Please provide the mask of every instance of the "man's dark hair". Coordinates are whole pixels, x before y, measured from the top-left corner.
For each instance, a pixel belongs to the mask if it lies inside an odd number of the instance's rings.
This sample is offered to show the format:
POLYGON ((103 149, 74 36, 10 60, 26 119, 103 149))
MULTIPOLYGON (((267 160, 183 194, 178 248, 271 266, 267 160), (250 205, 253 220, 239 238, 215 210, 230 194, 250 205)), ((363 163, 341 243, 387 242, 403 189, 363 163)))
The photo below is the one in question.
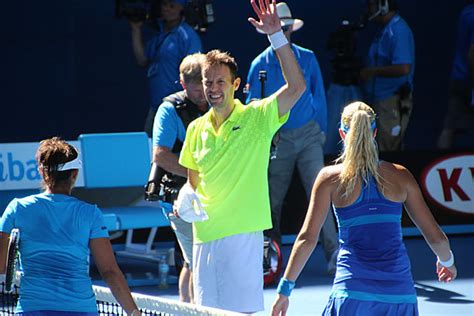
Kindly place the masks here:
POLYGON ((238 69, 237 64, 235 60, 229 53, 220 51, 221 50, 212 50, 207 53, 205 62, 203 66, 203 71, 204 71, 214 66, 224 65, 228 67, 231 73, 232 80, 233 82, 238 75, 237 74, 238 69))

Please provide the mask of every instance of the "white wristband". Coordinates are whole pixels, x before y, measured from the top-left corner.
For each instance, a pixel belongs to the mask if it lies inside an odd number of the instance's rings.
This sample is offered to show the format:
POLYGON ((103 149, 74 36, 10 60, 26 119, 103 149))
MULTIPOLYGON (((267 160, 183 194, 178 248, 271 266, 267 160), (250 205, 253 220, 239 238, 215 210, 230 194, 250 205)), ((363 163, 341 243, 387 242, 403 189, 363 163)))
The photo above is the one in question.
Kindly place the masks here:
POLYGON ((288 42, 288 41, 282 30, 279 30, 279 31, 272 34, 268 36, 269 41, 273 49, 275 50, 289 43, 288 42))
POLYGON ((450 253, 450 259, 449 259, 446 261, 441 261, 438 256, 438 260, 440 264, 441 265, 445 267, 450 267, 454 265, 454 256, 451 250, 450 253))

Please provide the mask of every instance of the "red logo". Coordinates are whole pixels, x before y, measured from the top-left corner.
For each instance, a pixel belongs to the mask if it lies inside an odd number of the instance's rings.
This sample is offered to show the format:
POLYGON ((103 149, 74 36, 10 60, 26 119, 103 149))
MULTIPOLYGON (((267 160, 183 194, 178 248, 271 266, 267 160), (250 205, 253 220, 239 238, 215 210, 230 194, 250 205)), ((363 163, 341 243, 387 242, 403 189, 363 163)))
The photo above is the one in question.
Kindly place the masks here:
POLYGON ((474 214, 474 154, 469 153, 443 157, 429 165, 423 172, 421 179, 424 191, 431 200, 442 207, 454 211, 470 214, 474 214))

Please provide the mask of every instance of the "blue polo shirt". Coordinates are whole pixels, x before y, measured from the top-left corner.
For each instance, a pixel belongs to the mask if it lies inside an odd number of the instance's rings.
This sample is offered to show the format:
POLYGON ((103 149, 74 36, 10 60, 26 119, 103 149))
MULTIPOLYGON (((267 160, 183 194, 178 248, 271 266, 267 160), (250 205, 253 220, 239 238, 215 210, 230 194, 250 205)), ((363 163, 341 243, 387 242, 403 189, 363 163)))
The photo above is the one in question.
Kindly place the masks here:
POLYGON ((174 147, 176 140, 182 141, 183 143, 186 135, 186 129, 173 104, 169 102, 163 102, 158 109, 155 118, 153 128, 153 146, 160 146, 167 147, 171 149, 174 147))
POLYGON ((96 312, 97 308, 91 280, 89 276, 89 240, 96 238, 108 238, 108 232, 101 211, 94 205, 88 204, 70 196, 59 194, 47 194, 43 193, 13 200, 8 205, 0 220, 0 231, 10 234, 13 228, 18 228, 20 232, 20 261, 23 271, 23 275, 21 279, 21 293, 16 312, 46 310, 84 312, 96 312))
POLYGON ((458 29, 456 47, 454 61, 452 69, 451 78, 455 80, 465 81, 469 81, 469 66, 468 55, 470 47, 474 44, 474 5, 467 5, 462 11, 459 18, 458 25, 458 29))
MULTIPOLYGON (((183 58, 191 54, 196 53, 202 50, 201 40, 193 28, 183 21, 176 27, 167 33, 159 32, 152 39, 148 41, 145 50, 145 55, 150 62, 147 69, 147 74, 151 96, 151 107, 155 109, 161 104, 163 98, 173 93, 182 89, 179 83, 179 66, 183 58)), ((160 29, 165 29, 161 23, 160 29)))
MULTIPOLYGON (((303 72, 307 85, 307 89, 292 109, 288 121, 283 125, 281 129, 295 129, 303 126, 313 119, 317 121, 323 131, 327 131, 327 108, 324 84, 319 65, 314 53, 311 50, 292 44, 292 49, 297 60, 303 72)), ((248 74, 247 81, 250 87, 246 102, 247 104, 253 99, 261 99, 261 85, 258 76, 260 70, 267 70, 267 79, 265 83, 265 97, 269 96, 281 88, 285 83, 280 64, 274 51, 270 46, 253 60, 248 74)))
POLYGON ((411 64, 409 75, 405 76, 391 78, 378 76, 374 77, 365 84, 365 91, 369 100, 373 102, 383 100, 392 96, 404 83, 408 82, 413 88, 413 78, 415 66, 415 48, 413 34, 407 23, 397 14, 378 32, 370 46, 367 63, 367 67, 375 67, 402 64, 411 64))

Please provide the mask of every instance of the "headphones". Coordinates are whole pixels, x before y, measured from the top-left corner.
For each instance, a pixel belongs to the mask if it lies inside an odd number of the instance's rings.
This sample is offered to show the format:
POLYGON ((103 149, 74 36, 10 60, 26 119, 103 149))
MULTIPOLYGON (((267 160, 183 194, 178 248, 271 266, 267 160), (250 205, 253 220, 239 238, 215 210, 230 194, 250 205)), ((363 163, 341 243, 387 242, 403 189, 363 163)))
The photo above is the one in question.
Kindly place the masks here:
MULTIPOLYGON (((370 15, 368 19, 369 21, 377 17, 378 16, 383 16, 387 14, 391 11, 396 10, 396 0, 376 0, 377 2, 377 11, 370 15)), ((369 2, 374 2, 376 1, 371 1, 369 0, 369 2)))

